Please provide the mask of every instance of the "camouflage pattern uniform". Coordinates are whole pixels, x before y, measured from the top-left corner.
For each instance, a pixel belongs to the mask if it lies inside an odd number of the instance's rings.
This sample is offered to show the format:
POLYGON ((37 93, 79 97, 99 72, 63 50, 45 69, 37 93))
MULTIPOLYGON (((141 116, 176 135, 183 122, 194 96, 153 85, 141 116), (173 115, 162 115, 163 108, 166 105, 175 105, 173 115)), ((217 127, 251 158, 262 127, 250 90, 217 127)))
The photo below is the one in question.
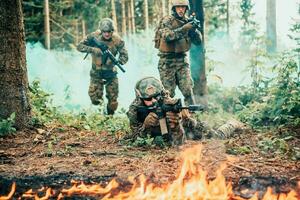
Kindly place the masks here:
MULTIPOLYGON (((158 125, 146 128, 144 124, 146 118, 150 112, 148 111, 141 111, 137 108, 145 105, 143 101, 143 96, 148 98, 152 95, 142 95, 154 89, 151 88, 160 88, 156 91, 150 93, 154 95, 158 95, 158 91, 164 100, 164 102, 171 102, 175 100, 169 96, 169 93, 161 87, 157 86, 152 82, 156 82, 160 83, 158 80, 152 77, 146 77, 137 82, 136 87, 136 97, 131 104, 127 113, 130 122, 130 126, 132 134, 126 138, 132 138, 134 139, 138 137, 147 137, 148 134, 153 137, 162 135, 161 131, 159 123, 158 125), (149 80, 148 82, 145 80, 149 80)), ((202 139, 202 134, 206 127, 202 122, 198 122, 194 119, 190 117, 182 117, 181 119, 181 114, 177 114, 180 116, 178 123, 175 127, 169 129, 171 136, 172 144, 178 145, 183 143, 186 137, 185 132, 189 134, 189 139, 202 139)))
MULTIPOLYGON (((92 104, 99 105, 102 101, 103 92, 105 86, 106 94, 106 98, 108 99, 107 112, 109 114, 114 114, 114 113, 118 106, 117 97, 118 99, 119 88, 117 74, 117 69, 109 58, 107 59, 106 63, 102 63, 102 56, 95 53, 95 47, 91 44, 94 37, 108 46, 111 53, 115 56, 119 53, 119 62, 124 65, 128 60, 128 55, 127 51, 125 47, 125 43, 117 33, 113 33, 111 39, 105 40, 102 35, 101 30, 97 30, 89 35, 77 45, 77 50, 81 52, 92 53, 92 67, 90 71, 90 84, 88 93, 90 97, 92 104)), ((106 21, 111 22, 106 18, 99 23, 101 27, 101 22, 106 21)), ((112 29, 108 31, 113 31, 112 29)))
POLYGON ((173 12, 172 16, 167 16, 163 17, 158 26, 156 30, 155 39, 155 47, 159 49, 159 53, 158 56, 160 57, 158 65, 161 80, 164 88, 170 92, 171 97, 175 97, 175 89, 177 84, 184 97, 185 104, 188 105, 195 104, 193 92, 193 82, 191 77, 189 64, 186 55, 190 48, 192 43, 196 45, 201 45, 201 33, 194 28, 192 30, 188 30, 183 26, 188 23, 186 17, 180 18, 175 11, 173 7, 177 5, 175 1, 172 8, 173 12))

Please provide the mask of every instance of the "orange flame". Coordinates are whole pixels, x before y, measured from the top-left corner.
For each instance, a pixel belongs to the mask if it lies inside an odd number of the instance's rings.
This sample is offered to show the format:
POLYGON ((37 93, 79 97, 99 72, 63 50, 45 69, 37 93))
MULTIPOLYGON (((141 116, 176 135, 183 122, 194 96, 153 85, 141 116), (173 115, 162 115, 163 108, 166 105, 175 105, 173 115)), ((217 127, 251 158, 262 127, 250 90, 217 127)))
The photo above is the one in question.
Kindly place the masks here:
MULTIPOLYGON (((120 191, 119 184, 114 178, 105 188, 99 185, 88 185, 75 183, 71 188, 62 190, 57 199, 63 199, 64 196, 79 195, 95 195, 102 196, 102 199, 109 200, 245 200, 244 198, 236 196, 233 194, 231 183, 226 183, 225 177, 221 173, 225 169, 225 165, 220 168, 216 173, 216 178, 211 181, 207 181, 207 173, 198 166, 201 159, 201 152, 202 148, 200 144, 184 151, 181 155, 183 159, 181 169, 177 177, 173 182, 165 184, 159 186, 149 182, 147 178, 143 175, 140 175, 136 180, 133 176, 128 179, 132 184, 132 185, 129 191, 120 191)), ((273 194, 271 188, 268 188, 267 192, 263 196, 262 200, 297 200, 297 193, 293 190, 286 194, 273 194)), ((34 195, 34 199, 47 199, 51 197, 52 192, 48 188, 45 197, 40 198, 34 195)), ((7 197, 0 197, 0 200, 10 199, 15 190, 15 185, 13 185, 12 190, 7 197)), ((258 195, 256 194, 249 200, 258 200, 258 195)), ((26 195, 33 195, 32 191, 28 191, 26 195)), ((299 189, 300 187, 300 181, 299 184, 299 189)))

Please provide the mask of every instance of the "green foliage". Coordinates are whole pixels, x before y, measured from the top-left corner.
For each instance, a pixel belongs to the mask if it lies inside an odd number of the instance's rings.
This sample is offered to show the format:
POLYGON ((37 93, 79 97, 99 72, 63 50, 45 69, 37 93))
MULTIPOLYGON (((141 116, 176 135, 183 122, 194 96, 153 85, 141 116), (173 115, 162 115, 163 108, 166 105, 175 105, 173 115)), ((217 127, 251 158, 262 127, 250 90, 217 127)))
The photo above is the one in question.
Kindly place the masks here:
POLYGON ((13 127, 15 123, 15 113, 12 113, 8 119, 2 119, 0 122, 0 137, 7 135, 16 131, 17 130, 13 127))
POLYGON ((264 125, 268 125, 272 124, 275 125, 288 124, 299 125, 300 111, 300 92, 298 75, 298 68, 297 64, 293 55, 289 53, 286 53, 281 56, 277 65, 273 69, 274 77, 269 80, 267 85, 261 86, 257 84, 253 85, 251 89, 256 98, 254 99, 246 105, 246 109, 242 110, 239 114, 240 118, 244 121, 250 122, 252 124, 257 126, 264 125))
POLYGON ((36 80, 34 81, 33 81, 29 88, 29 95, 31 100, 33 116, 32 119, 32 124, 35 125, 42 125, 51 121, 55 118, 57 118, 59 114, 56 107, 53 106, 51 98, 52 94, 50 94, 42 90, 40 86, 40 81, 36 80))
MULTIPOLYGON (((91 32, 97 29, 99 20, 104 17, 108 17, 110 10, 110 4, 104 1, 94 0, 77 0, 73 1, 65 0, 50 0, 49 3, 50 20, 51 34, 51 44, 52 48, 68 49, 73 48, 78 39, 80 39, 83 31, 82 27, 83 19, 86 27, 86 32, 91 32)), ((23 10, 25 22, 26 42, 44 42, 44 15, 43 13, 44 1, 36 0, 23 0, 23 10)))
MULTIPOLYGON (((58 110, 60 109, 52 105, 52 101, 51 97, 52 95, 46 92, 41 89, 39 81, 36 80, 32 82, 29 88, 33 114, 32 121, 33 126, 39 126, 51 123, 57 123, 76 128, 79 130, 90 130, 98 132, 103 131, 113 134, 118 131, 129 132, 129 123, 127 117, 123 116, 118 116, 114 117, 102 115, 98 113, 94 112, 80 112, 82 113, 64 112, 58 110)), ((65 98, 67 99, 70 92, 67 86, 65 90, 65 98)))
POLYGON ((258 25, 252 18, 253 18, 254 14, 252 11, 254 5, 251 0, 242 0, 240 4, 240 8, 242 13, 241 18, 243 24, 241 30, 241 43, 242 43, 244 47, 248 48, 252 43, 256 37, 257 33, 258 25))
POLYGON ((148 135, 149 136, 144 138, 142 137, 137 137, 136 140, 133 141, 132 146, 141 147, 151 147, 154 139, 155 138, 151 137, 148 135))
POLYGON ((226 15, 227 11, 226 4, 224 1, 218 0, 212 0, 208 1, 204 1, 204 6, 206 9, 206 16, 209 28, 208 29, 208 33, 209 35, 213 35, 217 33, 225 33, 226 31, 226 21, 227 23, 226 15))
POLYGON ((270 136, 260 136, 262 137, 258 143, 257 146, 262 152, 269 155, 274 154, 280 156, 288 157, 289 158, 295 160, 300 160, 300 148, 295 145, 293 145, 289 142, 293 142, 294 139, 297 135, 297 133, 293 133, 289 132, 282 135, 270 136))
POLYGON ((252 151, 251 147, 246 145, 247 146, 239 146, 228 148, 226 149, 226 153, 236 155, 242 155, 251 153, 252 151))

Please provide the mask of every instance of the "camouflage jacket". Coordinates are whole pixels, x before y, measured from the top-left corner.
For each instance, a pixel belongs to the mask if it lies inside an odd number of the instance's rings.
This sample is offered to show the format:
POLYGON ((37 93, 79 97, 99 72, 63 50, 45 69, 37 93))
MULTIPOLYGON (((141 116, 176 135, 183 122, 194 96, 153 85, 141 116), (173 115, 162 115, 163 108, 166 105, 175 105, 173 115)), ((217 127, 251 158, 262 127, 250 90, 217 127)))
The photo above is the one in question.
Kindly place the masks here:
POLYGON ((100 55, 96 55, 93 53, 93 49, 97 47, 92 46, 92 40, 94 37, 101 41, 108 46, 113 55, 115 56, 119 53, 119 57, 118 59, 121 64, 125 64, 128 60, 128 53, 125 47, 125 43, 118 34, 114 33, 113 34, 111 39, 109 40, 105 40, 103 39, 100 31, 96 31, 90 34, 78 44, 77 49, 78 51, 82 52, 91 53, 92 55, 93 70, 109 70, 116 71, 115 67, 109 58, 107 59, 106 63, 102 63, 102 56, 100 55))
MULTIPOLYGON (((161 135, 160 126, 150 128, 146 128, 142 125, 145 119, 149 113, 145 112, 146 113, 140 112, 139 113, 138 107, 140 106, 144 106, 144 104, 141 99, 137 97, 131 104, 127 113, 128 119, 129 117, 130 127, 132 132, 133 133, 126 138, 131 138, 135 139, 137 136, 144 137, 148 135, 155 136, 161 135)), ((184 119, 180 122, 182 128, 182 124, 184 129, 190 132, 191 131, 200 128, 202 131, 202 125, 197 123, 194 119, 190 118, 186 119, 184 119)), ((174 135, 181 134, 176 132, 179 131, 179 127, 174 127, 174 129, 170 130, 174 135)), ((164 98, 168 99, 169 98, 168 93, 167 93, 164 98)))
POLYGON ((188 31, 186 31, 181 27, 188 22, 186 18, 182 19, 178 19, 172 15, 164 17, 160 22, 159 25, 156 30, 155 39, 156 46, 160 51, 160 55, 162 54, 175 53, 180 53, 188 51, 190 48, 190 44, 192 43, 196 45, 200 45, 202 41, 201 40, 201 33, 197 29, 188 31))

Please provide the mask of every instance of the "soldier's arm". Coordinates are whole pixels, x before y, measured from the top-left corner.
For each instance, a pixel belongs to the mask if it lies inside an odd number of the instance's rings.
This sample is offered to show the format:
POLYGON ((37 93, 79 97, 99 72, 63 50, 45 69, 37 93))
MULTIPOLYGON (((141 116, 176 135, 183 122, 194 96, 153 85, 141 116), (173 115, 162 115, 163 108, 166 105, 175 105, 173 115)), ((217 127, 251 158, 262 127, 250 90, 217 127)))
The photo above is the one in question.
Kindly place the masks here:
POLYGON ((126 48, 125 47, 125 43, 122 39, 119 45, 118 44, 119 57, 119 61, 122 65, 126 63, 127 63, 128 59, 128 52, 126 48))
POLYGON ((161 37, 167 42, 169 42, 179 40, 183 38, 187 33, 187 29, 186 31, 185 28, 181 27, 175 29, 173 28, 171 23, 171 19, 167 18, 165 19, 163 19, 160 31, 161 33, 161 37))
POLYGON ((202 41, 201 37, 202 38, 201 32, 197 29, 195 30, 190 30, 188 34, 191 39, 191 42, 196 45, 198 46, 201 45, 202 41))
POLYGON ((94 37, 90 34, 85 37, 87 38, 85 38, 79 42, 79 44, 77 46, 77 50, 81 52, 92 53, 93 53, 95 49, 96 48, 91 45, 92 37, 94 37))
POLYGON ((143 123, 139 122, 137 118, 137 108, 134 104, 131 104, 127 113, 126 113, 129 120, 130 126, 130 128, 132 132, 127 138, 135 139, 139 136, 141 135, 145 135, 146 133, 145 126, 144 128, 143 123))

